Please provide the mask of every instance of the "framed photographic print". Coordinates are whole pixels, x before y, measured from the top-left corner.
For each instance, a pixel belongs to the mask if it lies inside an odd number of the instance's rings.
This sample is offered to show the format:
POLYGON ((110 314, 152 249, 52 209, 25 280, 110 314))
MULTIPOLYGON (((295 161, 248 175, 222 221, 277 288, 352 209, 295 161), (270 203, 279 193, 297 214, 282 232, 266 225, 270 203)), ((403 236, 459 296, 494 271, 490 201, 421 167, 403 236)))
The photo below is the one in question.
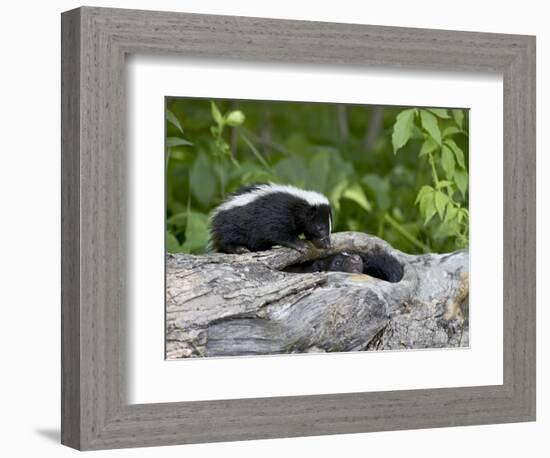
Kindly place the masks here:
POLYGON ((535 420, 535 38, 524 36, 82 7, 62 14, 62 443, 81 450, 376 431, 535 420))

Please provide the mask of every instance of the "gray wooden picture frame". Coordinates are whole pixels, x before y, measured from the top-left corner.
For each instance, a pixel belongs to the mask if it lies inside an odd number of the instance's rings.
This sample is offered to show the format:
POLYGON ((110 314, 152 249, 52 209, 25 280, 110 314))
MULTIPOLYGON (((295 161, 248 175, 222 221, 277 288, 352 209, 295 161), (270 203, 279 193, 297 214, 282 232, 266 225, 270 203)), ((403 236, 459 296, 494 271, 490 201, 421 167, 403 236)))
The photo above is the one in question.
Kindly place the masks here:
POLYGON ((526 421, 535 420, 535 37, 526 36, 281 20, 83 7, 62 14, 62 444, 83 450, 316 435, 526 421), (125 55, 139 53, 294 63, 392 67, 501 73, 504 81, 504 298, 503 385, 485 386, 153 404, 129 405, 126 399, 125 349, 127 292, 126 242, 125 55))

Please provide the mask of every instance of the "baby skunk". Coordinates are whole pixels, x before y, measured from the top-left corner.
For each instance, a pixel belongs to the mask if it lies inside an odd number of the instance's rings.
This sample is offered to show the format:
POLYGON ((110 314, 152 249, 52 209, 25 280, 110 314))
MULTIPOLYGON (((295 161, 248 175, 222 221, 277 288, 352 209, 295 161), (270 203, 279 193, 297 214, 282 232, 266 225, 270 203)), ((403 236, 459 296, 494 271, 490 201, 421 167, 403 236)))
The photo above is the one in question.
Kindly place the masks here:
POLYGON ((346 252, 342 252, 327 257, 289 266, 284 271, 292 273, 306 273, 328 271, 354 273, 363 273, 363 259, 357 254, 351 254, 346 252))
POLYGON ((307 243, 298 237, 302 234, 318 248, 330 248, 330 237, 332 222, 332 214, 329 200, 323 195, 316 192, 303 190, 289 185, 265 184, 261 183, 242 187, 214 210, 210 219, 210 233, 209 246, 211 250, 228 253, 243 253, 249 251, 263 251, 277 245, 293 248, 301 252, 307 251, 307 243))
POLYGON ((327 271, 332 271, 352 273, 362 273, 389 282, 398 282, 402 279, 404 271, 402 266, 396 258, 380 250, 374 249, 372 252, 362 254, 342 252, 323 258, 292 265, 285 268, 284 271, 291 273, 307 273, 327 271))

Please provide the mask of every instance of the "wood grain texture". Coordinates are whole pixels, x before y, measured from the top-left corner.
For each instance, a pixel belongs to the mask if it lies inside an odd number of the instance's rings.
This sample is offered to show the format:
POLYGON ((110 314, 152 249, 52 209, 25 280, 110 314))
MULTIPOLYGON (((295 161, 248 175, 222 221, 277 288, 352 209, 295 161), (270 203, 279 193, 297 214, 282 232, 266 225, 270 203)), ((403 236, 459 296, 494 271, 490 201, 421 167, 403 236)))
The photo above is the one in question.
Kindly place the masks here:
POLYGON ((65 13, 62 17, 62 219, 62 397, 62 443, 80 449, 94 449, 359 432, 534 420, 535 412, 535 37, 524 36, 250 18, 94 8, 84 8, 65 13), (400 67, 412 69, 503 73, 504 79, 504 385, 439 389, 137 405, 128 404, 125 395, 125 346, 127 298, 127 262, 131 262, 124 241, 126 223, 126 178, 124 58, 129 53, 170 54, 187 57, 251 60, 268 63, 331 65, 362 67, 400 67))
POLYGON ((62 125, 61 138, 61 181, 61 236, 62 240, 61 247, 62 264, 61 277, 62 284, 61 299, 62 304, 61 349, 62 370, 61 379, 61 409, 62 413, 61 432, 62 443, 78 448, 80 444, 80 414, 81 410, 80 395, 80 280, 79 276, 80 260, 79 242, 80 238, 80 216, 79 212, 80 178, 79 150, 80 146, 80 16, 76 10, 65 14, 62 22, 61 39, 62 46, 61 51, 61 91, 62 95, 61 106, 62 125))
POLYGON ((322 250, 312 247, 305 254, 286 248, 237 255, 216 253, 202 255, 172 254, 167 256, 166 285, 166 359, 197 357, 362 351, 456 347, 469 345, 469 320, 462 307, 469 294, 469 253, 465 250, 442 254, 410 255, 395 249, 382 239, 364 233, 342 232, 331 234, 331 248, 322 250), (343 252, 360 255, 361 268, 353 273, 337 272, 292 273, 285 270, 290 266, 343 252), (384 272, 393 272, 395 277, 384 276, 384 272), (378 262, 382 255, 385 263, 378 262), (372 269, 376 265, 383 270, 372 269))

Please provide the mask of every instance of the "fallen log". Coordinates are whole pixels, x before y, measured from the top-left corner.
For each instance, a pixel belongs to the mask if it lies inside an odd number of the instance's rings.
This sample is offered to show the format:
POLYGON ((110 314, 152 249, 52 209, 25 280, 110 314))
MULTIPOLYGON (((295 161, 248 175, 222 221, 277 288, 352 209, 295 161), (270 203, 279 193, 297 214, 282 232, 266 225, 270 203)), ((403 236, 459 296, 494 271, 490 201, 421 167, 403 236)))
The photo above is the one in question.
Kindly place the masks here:
POLYGON ((400 252, 381 239, 363 233, 345 232, 331 235, 331 249, 321 250, 312 247, 306 254, 281 246, 268 251, 235 255, 215 253, 197 256, 182 254, 167 254, 166 303, 166 359, 314 352, 335 352, 454 347, 469 346, 468 304, 469 286, 469 253, 465 250, 444 254, 411 255, 400 252), (343 252, 360 254, 364 262, 364 273, 327 272, 299 273, 284 272, 284 268, 343 252), (381 257, 390 262, 382 266, 372 261, 381 257))

